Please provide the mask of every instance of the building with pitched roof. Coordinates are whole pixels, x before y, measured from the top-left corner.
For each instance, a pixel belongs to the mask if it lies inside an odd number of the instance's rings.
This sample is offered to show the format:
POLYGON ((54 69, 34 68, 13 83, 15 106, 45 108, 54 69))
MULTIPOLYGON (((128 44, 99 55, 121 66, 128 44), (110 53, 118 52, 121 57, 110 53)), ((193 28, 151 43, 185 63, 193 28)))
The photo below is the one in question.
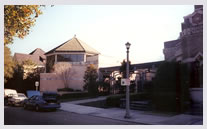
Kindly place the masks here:
POLYGON ((24 78, 23 76, 24 80, 26 78, 28 73, 34 72, 34 70, 37 70, 39 72, 44 72, 45 70, 46 56, 43 54, 45 53, 42 49, 38 48, 36 49, 30 53, 29 54, 17 53, 14 54, 14 61, 15 61, 20 64, 23 64, 24 70, 24 78), (28 62, 29 60, 30 64, 31 65, 23 63, 27 61, 28 62))
POLYGON ((30 60, 34 63, 37 64, 38 67, 45 67, 46 60, 46 56, 44 55, 45 53, 42 49, 38 48, 36 49, 30 53, 29 54, 17 53, 14 54, 14 60, 18 62, 19 63, 21 63, 26 60, 30 60))
POLYGON ((97 66, 98 68, 98 56, 100 53, 82 41, 80 39, 76 38, 76 34, 73 38, 60 45, 55 48, 51 50, 46 53, 45 52, 46 58, 46 73, 51 72, 53 65, 59 62, 67 62, 71 64, 93 64, 97 66))
MULTIPOLYGON (((79 39, 75 35, 73 38, 56 47, 45 53, 46 59, 46 73, 40 75, 40 90, 43 91, 57 91, 57 89, 66 88, 71 88, 75 90, 83 90, 84 83, 84 79, 83 79, 85 71, 88 65, 93 64, 98 70, 98 62, 99 64, 98 58, 100 53, 96 50, 85 43, 79 39), (68 87, 65 87, 63 77, 58 76, 56 70, 58 68, 53 67, 57 64, 62 64, 62 67, 67 64, 70 64, 70 67, 72 71, 70 76, 69 78, 69 74, 67 78, 68 80, 68 87)), ((61 65, 57 66, 61 68, 61 65)))

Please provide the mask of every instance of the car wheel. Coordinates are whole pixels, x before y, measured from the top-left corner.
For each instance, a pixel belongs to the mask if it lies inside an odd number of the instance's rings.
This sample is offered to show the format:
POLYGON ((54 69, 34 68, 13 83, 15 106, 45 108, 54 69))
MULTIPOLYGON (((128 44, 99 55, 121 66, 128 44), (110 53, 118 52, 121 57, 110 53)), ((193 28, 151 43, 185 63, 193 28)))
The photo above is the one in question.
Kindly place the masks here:
POLYGON ((36 111, 39 111, 40 109, 38 105, 36 105, 35 108, 36 111))

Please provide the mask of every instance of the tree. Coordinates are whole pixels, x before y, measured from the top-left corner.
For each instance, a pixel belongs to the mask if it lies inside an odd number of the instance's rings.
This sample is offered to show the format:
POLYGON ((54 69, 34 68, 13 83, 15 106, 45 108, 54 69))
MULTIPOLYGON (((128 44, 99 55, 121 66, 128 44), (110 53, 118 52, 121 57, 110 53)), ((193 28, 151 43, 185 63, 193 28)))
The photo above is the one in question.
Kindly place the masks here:
POLYGON ((40 74, 37 70, 37 65, 30 60, 26 60, 21 63, 15 62, 14 69, 13 77, 8 79, 6 83, 5 84, 5 88, 9 88, 17 90, 17 92, 27 93, 25 92, 28 90, 35 90, 35 81, 39 81, 40 79, 40 74))
POLYGON ((94 68, 96 67, 92 64, 90 64, 87 68, 84 75, 84 80, 85 84, 84 86, 84 90, 87 90, 88 91, 90 95, 95 96, 98 94, 98 86, 97 79, 98 77, 97 68, 94 68))
POLYGON ((109 94, 110 94, 110 81, 107 79, 99 81, 98 82, 98 87, 100 90, 99 89, 99 94, 104 94, 102 95, 109 94))
POLYGON ((37 66, 37 64, 32 61, 33 60, 28 59, 28 60, 21 61, 23 62, 20 64, 23 69, 24 74, 23 79, 25 79, 31 74, 38 71, 36 70, 38 69, 37 66))
POLYGON ((64 62, 66 63, 60 62, 62 63, 58 63, 53 66, 55 68, 53 68, 55 73, 57 73, 57 74, 62 80, 64 84, 65 88, 69 88, 69 81, 73 74, 74 76, 75 72, 75 71, 72 70, 72 68, 71 64, 64 62))
POLYGON ((14 70, 13 77, 8 79, 4 86, 6 87, 4 88, 14 89, 18 91, 16 92, 20 92, 19 88, 20 86, 23 87, 23 79, 24 73, 23 68, 21 64, 15 63, 15 65, 13 69, 14 70))
POLYGON ((16 37, 23 39, 25 36, 29 34, 30 30, 30 29, 34 24, 36 20, 37 17, 41 14, 42 14, 41 7, 40 5, 5 5, 4 8, 4 45, 5 45, 9 44, 13 42, 13 38, 16 37))
MULTIPOLYGON (((124 59, 122 63, 121 61, 121 66, 119 70, 122 75, 123 78, 126 78, 126 67, 127 63, 124 59)), ((129 63, 129 72, 132 71, 132 68, 130 60, 129 63)))
POLYGON ((15 65, 11 55, 10 49, 6 46, 4 46, 4 83, 6 83, 8 79, 13 77, 14 69, 15 65))
POLYGON ((4 8, 4 52, 4 60, 5 58, 4 65, 4 78, 5 84, 9 78, 12 78, 12 75, 14 71, 14 64, 12 60, 10 49, 7 46, 7 45, 12 43, 14 37, 23 38, 27 35, 29 34, 30 29, 34 24, 36 20, 37 17, 42 13, 40 9, 42 7, 39 5, 5 5, 4 8))

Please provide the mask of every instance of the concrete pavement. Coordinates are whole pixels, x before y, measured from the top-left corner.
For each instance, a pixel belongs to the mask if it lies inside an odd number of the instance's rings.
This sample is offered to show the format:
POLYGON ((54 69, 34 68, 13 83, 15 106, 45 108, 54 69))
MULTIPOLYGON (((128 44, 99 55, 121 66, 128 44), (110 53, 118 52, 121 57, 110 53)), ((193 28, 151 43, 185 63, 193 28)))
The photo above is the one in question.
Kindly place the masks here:
POLYGON ((124 121, 132 122, 150 125, 196 125, 202 125, 203 123, 203 116, 198 116, 186 114, 175 115, 173 114, 166 114, 156 113, 151 111, 147 111, 131 110, 130 111, 131 118, 130 119, 126 119, 124 118, 126 110, 125 109, 117 108, 108 108, 108 109, 93 107, 79 105, 77 104, 88 102, 96 101, 101 100, 103 100, 107 97, 99 97, 97 98, 84 100, 76 101, 61 103, 61 108, 59 109, 66 111, 80 114, 84 114, 101 117, 107 118, 124 121))

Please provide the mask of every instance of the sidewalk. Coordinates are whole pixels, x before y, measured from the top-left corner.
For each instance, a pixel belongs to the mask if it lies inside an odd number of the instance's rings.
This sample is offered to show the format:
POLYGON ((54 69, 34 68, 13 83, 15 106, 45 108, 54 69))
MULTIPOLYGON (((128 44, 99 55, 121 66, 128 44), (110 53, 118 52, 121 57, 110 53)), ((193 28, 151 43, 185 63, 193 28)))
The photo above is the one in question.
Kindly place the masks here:
POLYGON ((195 125, 202 125, 203 123, 203 116, 199 116, 184 114, 177 115, 169 114, 168 115, 164 114, 155 113, 150 111, 146 111, 130 110, 130 114, 131 118, 130 119, 126 119, 124 118, 126 110, 124 109, 116 108, 112 108, 106 109, 93 107, 78 105, 76 104, 94 101, 103 100, 106 98, 104 97, 100 97, 98 98, 84 100, 76 101, 61 103, 61 108, 59 109, 66 111, 80 114, 84 114, 101 117, 119 120, 131 122, 140 123, 150 125, 195 125))

